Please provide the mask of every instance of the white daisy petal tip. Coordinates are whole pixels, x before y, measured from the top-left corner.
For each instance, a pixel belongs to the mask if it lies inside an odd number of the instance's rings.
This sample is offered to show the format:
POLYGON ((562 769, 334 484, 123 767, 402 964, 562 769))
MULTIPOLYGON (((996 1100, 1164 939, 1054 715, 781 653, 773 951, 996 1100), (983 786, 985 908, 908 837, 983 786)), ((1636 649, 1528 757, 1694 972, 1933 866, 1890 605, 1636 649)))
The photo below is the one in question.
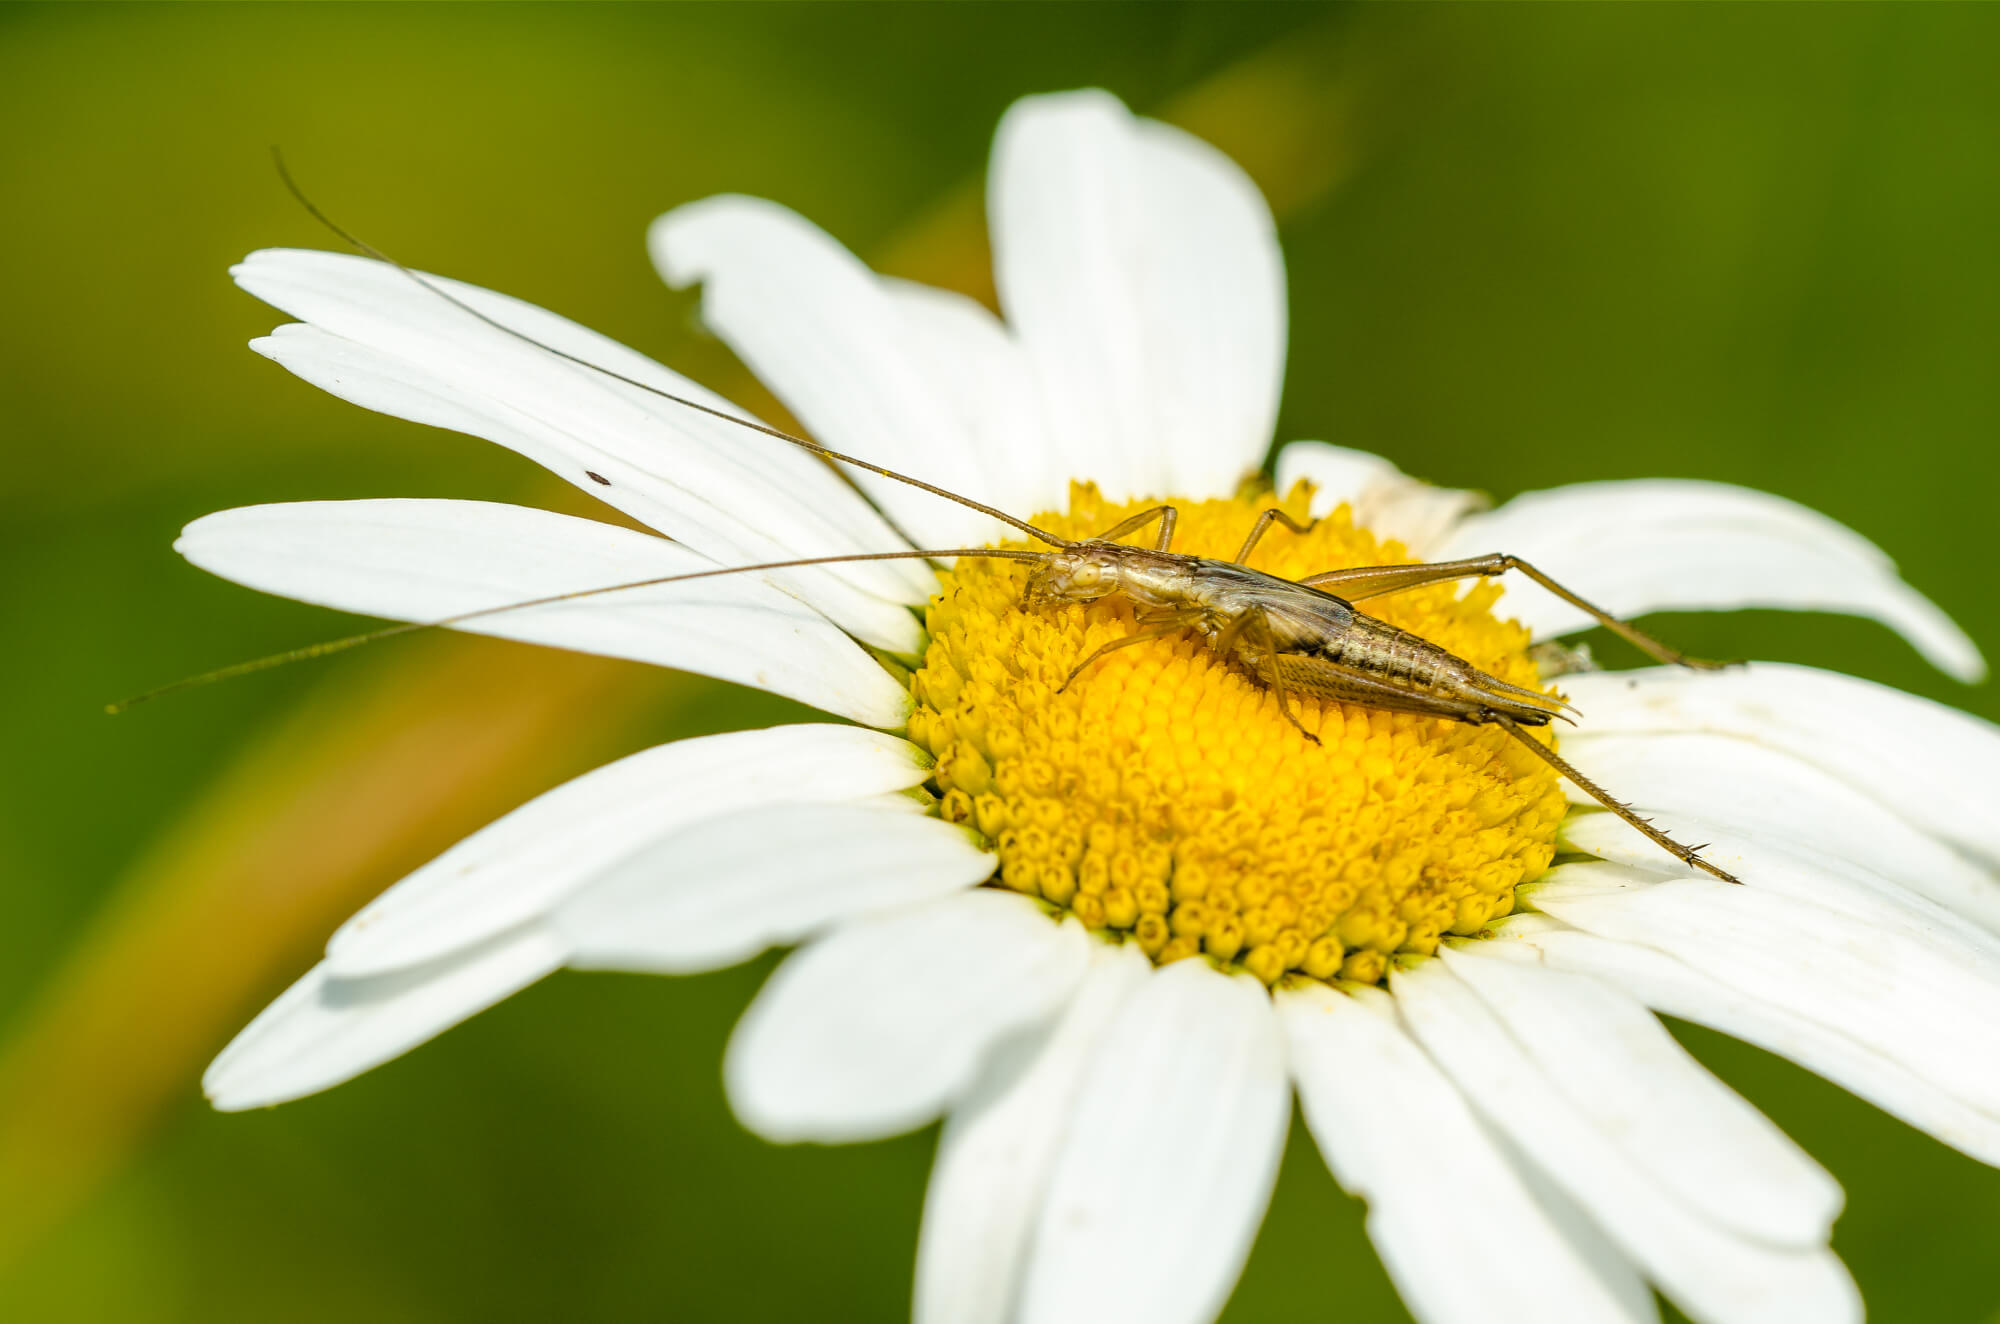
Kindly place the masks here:
POLYGON ((909 693, 854 641, 809 606, 754 575, 647 584, 652 579, 712 571, 716 564, 664 539, 578 517, 496 503, 428 498, 287 503, 217 512, 190 523, 174 545, 191 563, 222 577, 272 593, 352 612, 411 622, 449 622, 452 628, 681 669, 761 688, 876 727, 899 727, 910 713, 909 693))
MULTIPOLYGON (((1655 611, 1767 608, 1837 612, 1874 619, 1897 631, 1933 665, 1968 684, 1985 678, 1987 665, 1977 645, 1936 604, 1905 582, 1882 549, 1837 521, 1784 497, 1729 484, 1686 479, 1636 479, 1582 483, 1518 495, 1497 509, 1466 518, 1440 548, 1438 560, 1504 551, 1522 557, 1614 614, 1628 619, 1655 611)), ((1506 607, 1543 638, 1589 629, 1593 621, 1577 608, 1538 591, 1510 592, 1506 607)))
POLYGON ((1088 90, 1025 98, 1008 110, 996 134, 988 182, 989 222, 1000 305, 1030 367, 1048 420, 1054 454, 1066 463, 1067 476, 1093 479, 1110 498, 1225 495, 1260 464, 1269 446, 1282 382, 1287 331, 1283 265, 1268 207, 1246 174, 1214 148, 1171 126, 1135 117, 1108 92, 1088 90))
MULTIPOLYGON (((368 280, 387 265, 377 259, 355 253, 290 247, 254 250, 229 268, 229 274, 238 287, 265 302, 281 308, 286 294, 307 286, 361 292, 368 280)), ((398 273, 397 280, 409 279, 398 273)))
POLYGON ((212 1105, 220 1111, 243 1111, 295 1100, 335 1086, 398 1056, 560 968, 567 953, 559 938, 547 929, 531 923, 420 968, 371 979, 341 979, 323 963, 306 974, 236 1036, 204 1073, 202 1086, 212 1105))
POLYGON ((301 252, 313 251, 281 248, 255 249, 228 268, 228 273, 234 283, 248 290, 250 285, 267 273, 281 269, 288 259, 301 252))
POLYGON ((396 973, 450 956, 525 922, 543 922, 572 897, 647 847, 706 819, 747 809, 821 804, 900 792, 923 781, 927 765, 910 743, 885 733, 839 725, 804 724, 694 738, 640 752, 565 783, 496 820, 388 889, 339 929, 327 946, 332 972, 350 978, 396 973))
POLYGON ((648 251, 661 278, 670 288, 683 289, 700 283, 712 269, 715 256, 707 240, 718 233, 725 238, 732 228, 757 226, 788 210, 766 199, 740 194, 717 194, 686 203, 659 214, 647 228, 648 251))
MULTIPOLYGON (((975 411, 951 397, 950 388, 1005 372, 1014 347, 1004 336, 937 335, 936 319, 914 308, 900 285, 884 280, 823 230, 786 208, 759 199, 725 196, 689 204, 655 220, 648 237, 655 263, 671 284, 701 283, 703 318, 822 444, 974 499, 997 497, 1004 463, 989 463, 975 411)), ((844 466, 844 472, 922 546, 979 546, 997 540, 1005 530, 989 517, 861 466, 844 466)), ((1002 444, 1012 451, 1026 440, 1007 438, 1002 444)))
POLYGON ((1025 897, 991 888, 849 922, 791 955, 773 974, 738 1024, 725 1056, 724 1081, 731 1106, 744 1127, 775 1143, 845 1143, 893 1136, 935 1120, 972 1085, 990 1050, 1011 1036, 1034 1030, 1055 1014, 1086 971, 1090 942, 1075 920, 1057 924, 1025 897))

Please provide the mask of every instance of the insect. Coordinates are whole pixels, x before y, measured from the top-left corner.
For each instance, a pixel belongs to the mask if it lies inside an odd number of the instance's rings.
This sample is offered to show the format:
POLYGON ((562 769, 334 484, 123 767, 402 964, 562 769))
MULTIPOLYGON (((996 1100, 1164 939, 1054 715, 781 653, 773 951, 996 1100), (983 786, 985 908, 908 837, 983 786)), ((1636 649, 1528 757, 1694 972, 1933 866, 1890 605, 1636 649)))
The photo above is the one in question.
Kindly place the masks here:
POLYGON ((1293 582, 1251 569, 1244 563, 1274 521, 1302 534, 1310 530, 1276 507, 1262 512, 1233 560, 1225 561, 1171 552, 1176 509, 1164 505, 1143 511, 1097 537, 1041 554, 1025 588, 1024 607, 1121 598, 1133 604, 1138 631, 1102 645, 1074 666, 1064 688, 1109 652, 1190 629, 1272 692, 1282 713, 1307 741, 1320 743, 1291 710, 1290 695, 1297 693, 1388 711, 1421 714, 1474 725, 1497 725, 1597 801, 1681 861, 1731 883, 1740 881, 1653 826, 1525 732, 1563 717, 1564 702, 1492 677, 1445 649, 1356 609, 1356 602, 1430 584, 1519 571, 1663 662, 1709 670, 1722 665, 1686 657, 1581 598, 1521 559, 1503 553, 1447 562, 1331 570, 1293 582), (1156 521, 1161 526, 1154 548, 1137 548, 1114 541, 1156 521))
POLYGON ((1272 694, 1283 715, 1307 742, 1320 739, 1299 722, 1291 701, 1297 695, 1499 729, 1676 859, 1730 883, 1741 881, 1658 829, 1527 732, 1566 718, 1564 701, 1492 677, 1436 644, 1363 612, 1355 604, 1431 584, 1519 572, 1662 662, 1700 668, 1719 666, 1682 655, 1582 598, 1533 566, 1506 553, 1446 562, 1334 569, 1294 581, 1253 570, 1244 563, 1275 522, 1300 535, 1311 529, 1275 507, 1261 513, 1231 561, 1172 551, 1178 510, 1167 503, 1147 509, 1088 539, 1068 540, 977 500, 773 427, 720 411, 542 343, 479 310, 335 224, 302 193, 279 160, 279 175, 305 209, 342 239, 490 327, 609 378, 837 462, 903 483, 1001 521, 1052 550, 981 547, 853 553, 735 566, 599 587, 376 630, 221 669, 110 706, 114 712, 166 692, 340 651, 385 637, 598 594, 727 575, 862 561, 959 557, 1010 559, 1032 563, 1022 602, 1027 610, 1122 599, 1133 608, 1138 630, 1103 645, 1076 663, 1063 689, 1112 651, 1187 631, 1272 694), (1157 524, 1152 546, 1133 546, 1119 540, 1157 524))

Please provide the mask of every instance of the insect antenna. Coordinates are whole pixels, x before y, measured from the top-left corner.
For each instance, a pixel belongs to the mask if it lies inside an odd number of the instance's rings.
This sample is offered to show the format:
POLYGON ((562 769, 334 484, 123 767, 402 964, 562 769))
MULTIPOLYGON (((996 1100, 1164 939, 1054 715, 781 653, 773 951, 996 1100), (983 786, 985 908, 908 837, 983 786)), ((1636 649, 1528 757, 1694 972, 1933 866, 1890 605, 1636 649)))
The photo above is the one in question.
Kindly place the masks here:
POLYGON ((307 196, 290 173, 280 150, 272 147, 273 162, 284 186, 311 216, 353 249, 388 265, 423 288, 491 328, 552 355, 681 406, 810 451, 826 459, 849 465, 924 491, 989 516, 1053 547, 1069 547, 1075 544, 1008 513, 936 485, 868 461, 833 450, 807 438, 717 409, 623 374, 585 358, 544 343, 486 313, 356 235, 330 218, 307 196))
POLYGON ((641 588, 754 572, 843 563, 900 559, 958 557, 1042 561, 1051 554, 1010 549, 958 548, 830 555, 728 567, 670 575, 579 590, 473 610, 430 621, 402 623, 293 649, 206 672, 106 705, 106 714, 117 715, 138 705, 166 695, 299 662, 329 656, 384 639, 429 629, 449 627, 494 615, 641 588))

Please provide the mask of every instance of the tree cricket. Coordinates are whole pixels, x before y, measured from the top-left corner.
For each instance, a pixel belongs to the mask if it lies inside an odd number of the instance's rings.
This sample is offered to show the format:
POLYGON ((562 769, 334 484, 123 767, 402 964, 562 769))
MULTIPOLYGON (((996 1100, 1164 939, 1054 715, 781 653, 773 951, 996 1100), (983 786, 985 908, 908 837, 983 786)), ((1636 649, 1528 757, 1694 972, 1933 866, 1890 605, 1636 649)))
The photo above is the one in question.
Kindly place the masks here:
POLYGON ((279 161, 280 176, 305 209, 341 239, 494 330, 643 392, 810 452, 824 460, 877 474, 996 519, 1052 550, 980 547, 852 553, 740 565, 592 588, 472 611, 438 620, 404 623, 227 667, 109 706, 112 713, 174 690, 346 650, 375 640, 537 606, 663 584, 810 566, 897 559, 996 558, 1032 563, 1021 606, 1031 610, 1120 599, 1132 607, 1139 628, 1078 660, 1063 687, 1085 681, 1091 665, 1118 649, 1188 631, 1254 683, 1267 690, 1302 739, 1319 744, 1293 711, 1294 695, 1499 729, 1677 860, 1732 884, 1740 881, 1649 823, 1526 731, 1566 718, 1564 701, 1492 677, 1440 646, 1361 611, 1355 604, 1432 584, 1519 572, 1663 663, 1706 669, 1722 665, 1686 657, 1594 605, 1526 562, 1504 553, 1444 562, 1332 569, 1294 581, 1253 570, 1244 563, 1275 522, 1300 535, 1310 528, 1276 507, 1262 512, 1231 561, 1173 552, 1177 509, 1168 503, 1152 507, 1089 539, 1071 540, 961 494, 819 444, 805 437, 707 406, 538 341, 489 315, 337 225, 304 196, 279 161), (1151 547, 1119 541, 1156 523, 1151 547))

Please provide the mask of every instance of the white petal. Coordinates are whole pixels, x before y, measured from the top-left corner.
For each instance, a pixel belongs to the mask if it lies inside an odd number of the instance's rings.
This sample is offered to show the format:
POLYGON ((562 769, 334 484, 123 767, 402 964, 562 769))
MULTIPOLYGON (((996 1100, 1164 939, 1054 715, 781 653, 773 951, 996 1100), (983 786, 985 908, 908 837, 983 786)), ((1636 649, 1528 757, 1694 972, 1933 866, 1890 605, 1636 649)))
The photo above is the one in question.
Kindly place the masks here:
POLYGON ((1159 970, 1127 1003, 1100 1044, 1051 1178, 1023 1293, 1023 1324, 1065 1324, 1069 1321, 1207 1324, 1221 1310, 1240 1272, 1268 1203, 1289 1120, 1289 1090, 1281 1036, 1265 988, 1250 976, 1223 976, 1196 959, 1159 970))
POLYGON ((1017 1295, 1050 1170, 1068 1128, 1074 1100, 1113 1017, 1154 969, 1135 944, 1095 944, 1088 972, 1048 1037, 998 1051, 969 1095, 954 1108, 944 1127, 924 1204, 913 1313, 916 1324, 1005 1324, 1014 1317, 1017 1295))
POLYGON ((1619 1305, 1635 1320, 1658 1321, 1660 1314, 1658 1297, 1637 1268, 1607 1235, 1603 1227, 1544 1171, 1529 1160, 1508 1138, 1487 1128, 1488 1139, 1510 1163, 1530 1193, 1576 1252, 1615 1294, 1619 1305))
POLYGON ((1391 984, 1398 1009, 1418 1039, 1494 1127, 1507 1136, 1604 1227, 1607 1234, 1677 1304, 1701 1324, 1748 1324, 1752 1321, 1859 1321, 1862 1303, 1839 1261, 1826 1249, 1777 1248, 1740 1236, 1696 1214, 1661 1188, 1612 1137, 1606 1135, 1561 1093, 1471 990, 1438 961, 1425 961, 1414 970, 1394 972, 1391 984))
POLYGON ((1525 913, 1502 922, 1484 942, 1483 955, 1535 959, 1555 968, 1589 974, 1623 989, 1658 1011, 1725 1033, 1796 1062, 1962 1152, 1990 1165, 2000 1166, 2000 1119, 1978 1111, 1913 1071, 1828 1026, 1725 985, 1662 952, 1581 932, 1550 918, 1525 913))
POLYGON ((774 945, 791 944, 849 917, 932 899, 973 885, 991 874, 994 860, 960 827, 893 807, 869 803, 764 806, 703 820, 638 850, 560 905, 554 925, 568 939, 572 967, 682 974, 727 967, 774 945))
POLYGON ((853 922, 794 954, 770 977, 732 1035, 725 1063, 725 1081, 733 1108, 745 1127, 774 1142, 839 1143, 892 1136, 934 1120, 968 1088, 993 1045, 1054 1015, 1076 986, 1088 961, 1089 941, 1074 920, 1058 925, 1028 898, 995 889, 980 889, 913 908, 853 922))
POLYGON ((1562 1231, 1436 1066, 1401 1032, 1388 997, 1378 990, 1355 988, 1345 995, 1319 984, 1300 984, 1275 998, 1305 1118, 1329 1167, 1348 1192, 1369 1202, 1368 1232, 1411 1312, 1427 1324, 1544 1324, 1558 1302, 1564 1319, 1579 1323, 1656 1319, 1650 1293, 1622 1258, 1596 1267, 1562 1231))
POLYGON ((926 776, 924 760, 908 742, 863 729, 828 725, 795 725, 686 740, 650 749, 585 774, 529 802, 459 843, 385 892, 337 931, 328 946, 328 967, 345 977, 376 974, 432 961, 550 912, 560 901, 643 846, 699 819, 758 805, 848 800, 908 788, 926 776))
MULTIPOLYGON (((1894 565, 1878 548, 1835 521, 1782 498, 1731 485, 1684 480, 1652 479, 1578 484, 1519 496, 1490 513, 1469 517, 1437 555, 1442 560, 1498 552, 1516 554, 1612 614, 1628 618, 1660 610, 1768 607, 1841 612, 1875 618, 1901 633, 1933 664, 1964 681, 1983 677, 1986 668, 1974 643, 1933 604, 1899 579, 1894 565)), ((1503 607, 1542 637, 1572 633, 1594 624, 1585 614, 1532 586, 1510 593, 1503 607)))
MULTIPOLYGON (((1989 924, 2000 921, 2000 903, 1991 873, 1900 818, 1876 799, 1798 757, 1738 738, 1700 733, 1653 735, 1602 734, 1587 726, 1563 740, 1562 752, 1578 769, 1627 802, 1662 813, 1658 824, 1672 835, 1690 833, 1677 815, 1733 830, 1744 839, 1805 844, 1818 851, 1842 857, 1989 924)), ((1571 803, 1595 804, 1572 787, 1571 803)))
MULTIPOLYGON (((795 446, 647 393, 537 348, 484 323, 381 263, 335 254, 277 250, 255 253, 233 271, 245 289, 313 325, 282 327, 252 347, 332 393, 368 408, 489 438, 524 455, 626 513, 722 563, 743 564, 821 554, 896 550, 906 546, 874 510, 820 460, 795 446)), ((893 607, 920 601, 933 587, 921 562, 883 562, 784 572, 783 577, 857 633, 886 647, 906 646, 915 637, 893 607)), ((727 402, 615 343, 525 303, 459 283, 426 278, 489 315, 558 349, 601 363, 635 380, 733 414, 727 402)))
POLYGON ((983 305, 963 294, 885 277, 881 283, 909 329, 907 333, 925 375, 934 380, 945 405, 957 414, 959 431, 977 464, 981 488, 964 494, 1027 520, 1040 512, 1067 509, 1070 474, 1066 463, 1058 463, 1045 427, 1035 379, 1025 354, 999 319, 983 305))
POLYGON ((1476 943, 1459 950, 1443 947, 1438 956, 1505 1022, 1517 1041, 1560 1091, 1656 1183, 1700 1213, 1745 1237, 1805 1248, 1825 1244, 1843 1202, 1840 1187, 1776 1126, 1698 1064, 1645 1008, 1617 990, 1589 978, 1479 957, 1476 943))
MULTIPOLYGON (((764 199, 727 195, 704 199, 667 213, 655 221, 648 239, 655 263, 670 285, 703 284, 703 318, 810 429, 820 443, 980 501, 992 495, 983 460, 1005 468, 1008 456, 980 454, 959 403, 947 396, 952 379, 931 372, 931 360, 943 347, 921 341, 923 330, 867 267, 824 232, 789 210, 764 199)), ((1004 527, 977 513, 895 480, 856 469, 852 478, 922 547, 980 546, 998 540, 1004 527)))
POLYGON ((1564 866, 1521 892, 1527 904, 1586 931, 1664 951, 1724 984, 1833 1028, 1905 1065, 1976 1107, 2000 1115, 2000 984, 1938 948, 1822 908, 1752 888, 1692 879, 1626 886, 1604 885, 1616 867, 1564 866))
MULTIPOLYGON (((580 591, 717 568, 714 563, 660 537, 551 512, 487 502, 392 499, 275 504, 219 512, 189 524, 175 548, 201 568, 255 588, 356 613, 421 623, 580 591)), ((747 574, 637 588, 477 617, 453 628, 673 667, 761 688, 873 726, 899 728, 908 717, 909 697, 880 664, 810 606, 747 574)))
POLYGON ((987 192, 997 285, 1004 314, 1036 368, 1058 459, 1070 476, 1097 480, 1113 500, 1144 495, 1226 496, 1269 447, 1283 372, 1286 308, 1282 261, 1268 208, 1242 171, 1208 145, 1163 124, 1134 118, 1115 98, 1098 90, 1024 98, 1007 111, 996 137, 987 192))
POLYGON ((322 962, 271 1004, 223 1050, 204 1074, 203 1088, 218 1110, 231 1111, 272 1105, 329 1088, 391 1059, 547 975, 562 965, 563 947, 553 935, 531 922, 425 965, 387 975, 356 979, 339 978, 322 962))
MULTIPOLYGON (((1702 853, 1751 887, 1835 910, 1865 924, 1882 926, 1934 947, 1993 976, 2000 976, 2000 936, 1966 916, 1979 910, 1996 911, 1991 884, 1963 905, 1948 904, 1874 873, 1845 856, 1772 835, 1752 836, 1695 818, 1676 815, 1675 826, 1705 844, 1702 853)), ((1572 814, 1560 825, 1560 845, 1651 873, 1679 874, 1683 872, 1655 846, 1610 814, 1572 814)), ((1934 882, 1934 876, 1919 874, 1912 880, 1918 889, 1934 882)))
POLYGON ((1485 498, 1477 492, 1437 487, 1406 476, 1389 461, 1369 453, 1314 441, 1291 442, 1279 451, 1276 463, 1276 489, 1281 495, 1302 478, 1316 487, 1310 508, 1313 517, 1324 517, 1344 502, 1351 507, 1355 523, 1384 538, 1400 541, 1413 559, 1438 559, 1432 551, 1444 543, 1467 515, 1483 506, 1485 498))
POLYGON ((2000 727, 1942 704, 1864 680, 1814 668, 1758 662, 1713 673, 1668 666, 1628 672, 1582 673, 1561 682, 1594 732, 1642 734, 1695 731, 1739 737, 1789 753, 1878 800, 1927 832, 2000 863, 2000 815, 1993 812, 1995 767, 2000 767, 2000 727))

